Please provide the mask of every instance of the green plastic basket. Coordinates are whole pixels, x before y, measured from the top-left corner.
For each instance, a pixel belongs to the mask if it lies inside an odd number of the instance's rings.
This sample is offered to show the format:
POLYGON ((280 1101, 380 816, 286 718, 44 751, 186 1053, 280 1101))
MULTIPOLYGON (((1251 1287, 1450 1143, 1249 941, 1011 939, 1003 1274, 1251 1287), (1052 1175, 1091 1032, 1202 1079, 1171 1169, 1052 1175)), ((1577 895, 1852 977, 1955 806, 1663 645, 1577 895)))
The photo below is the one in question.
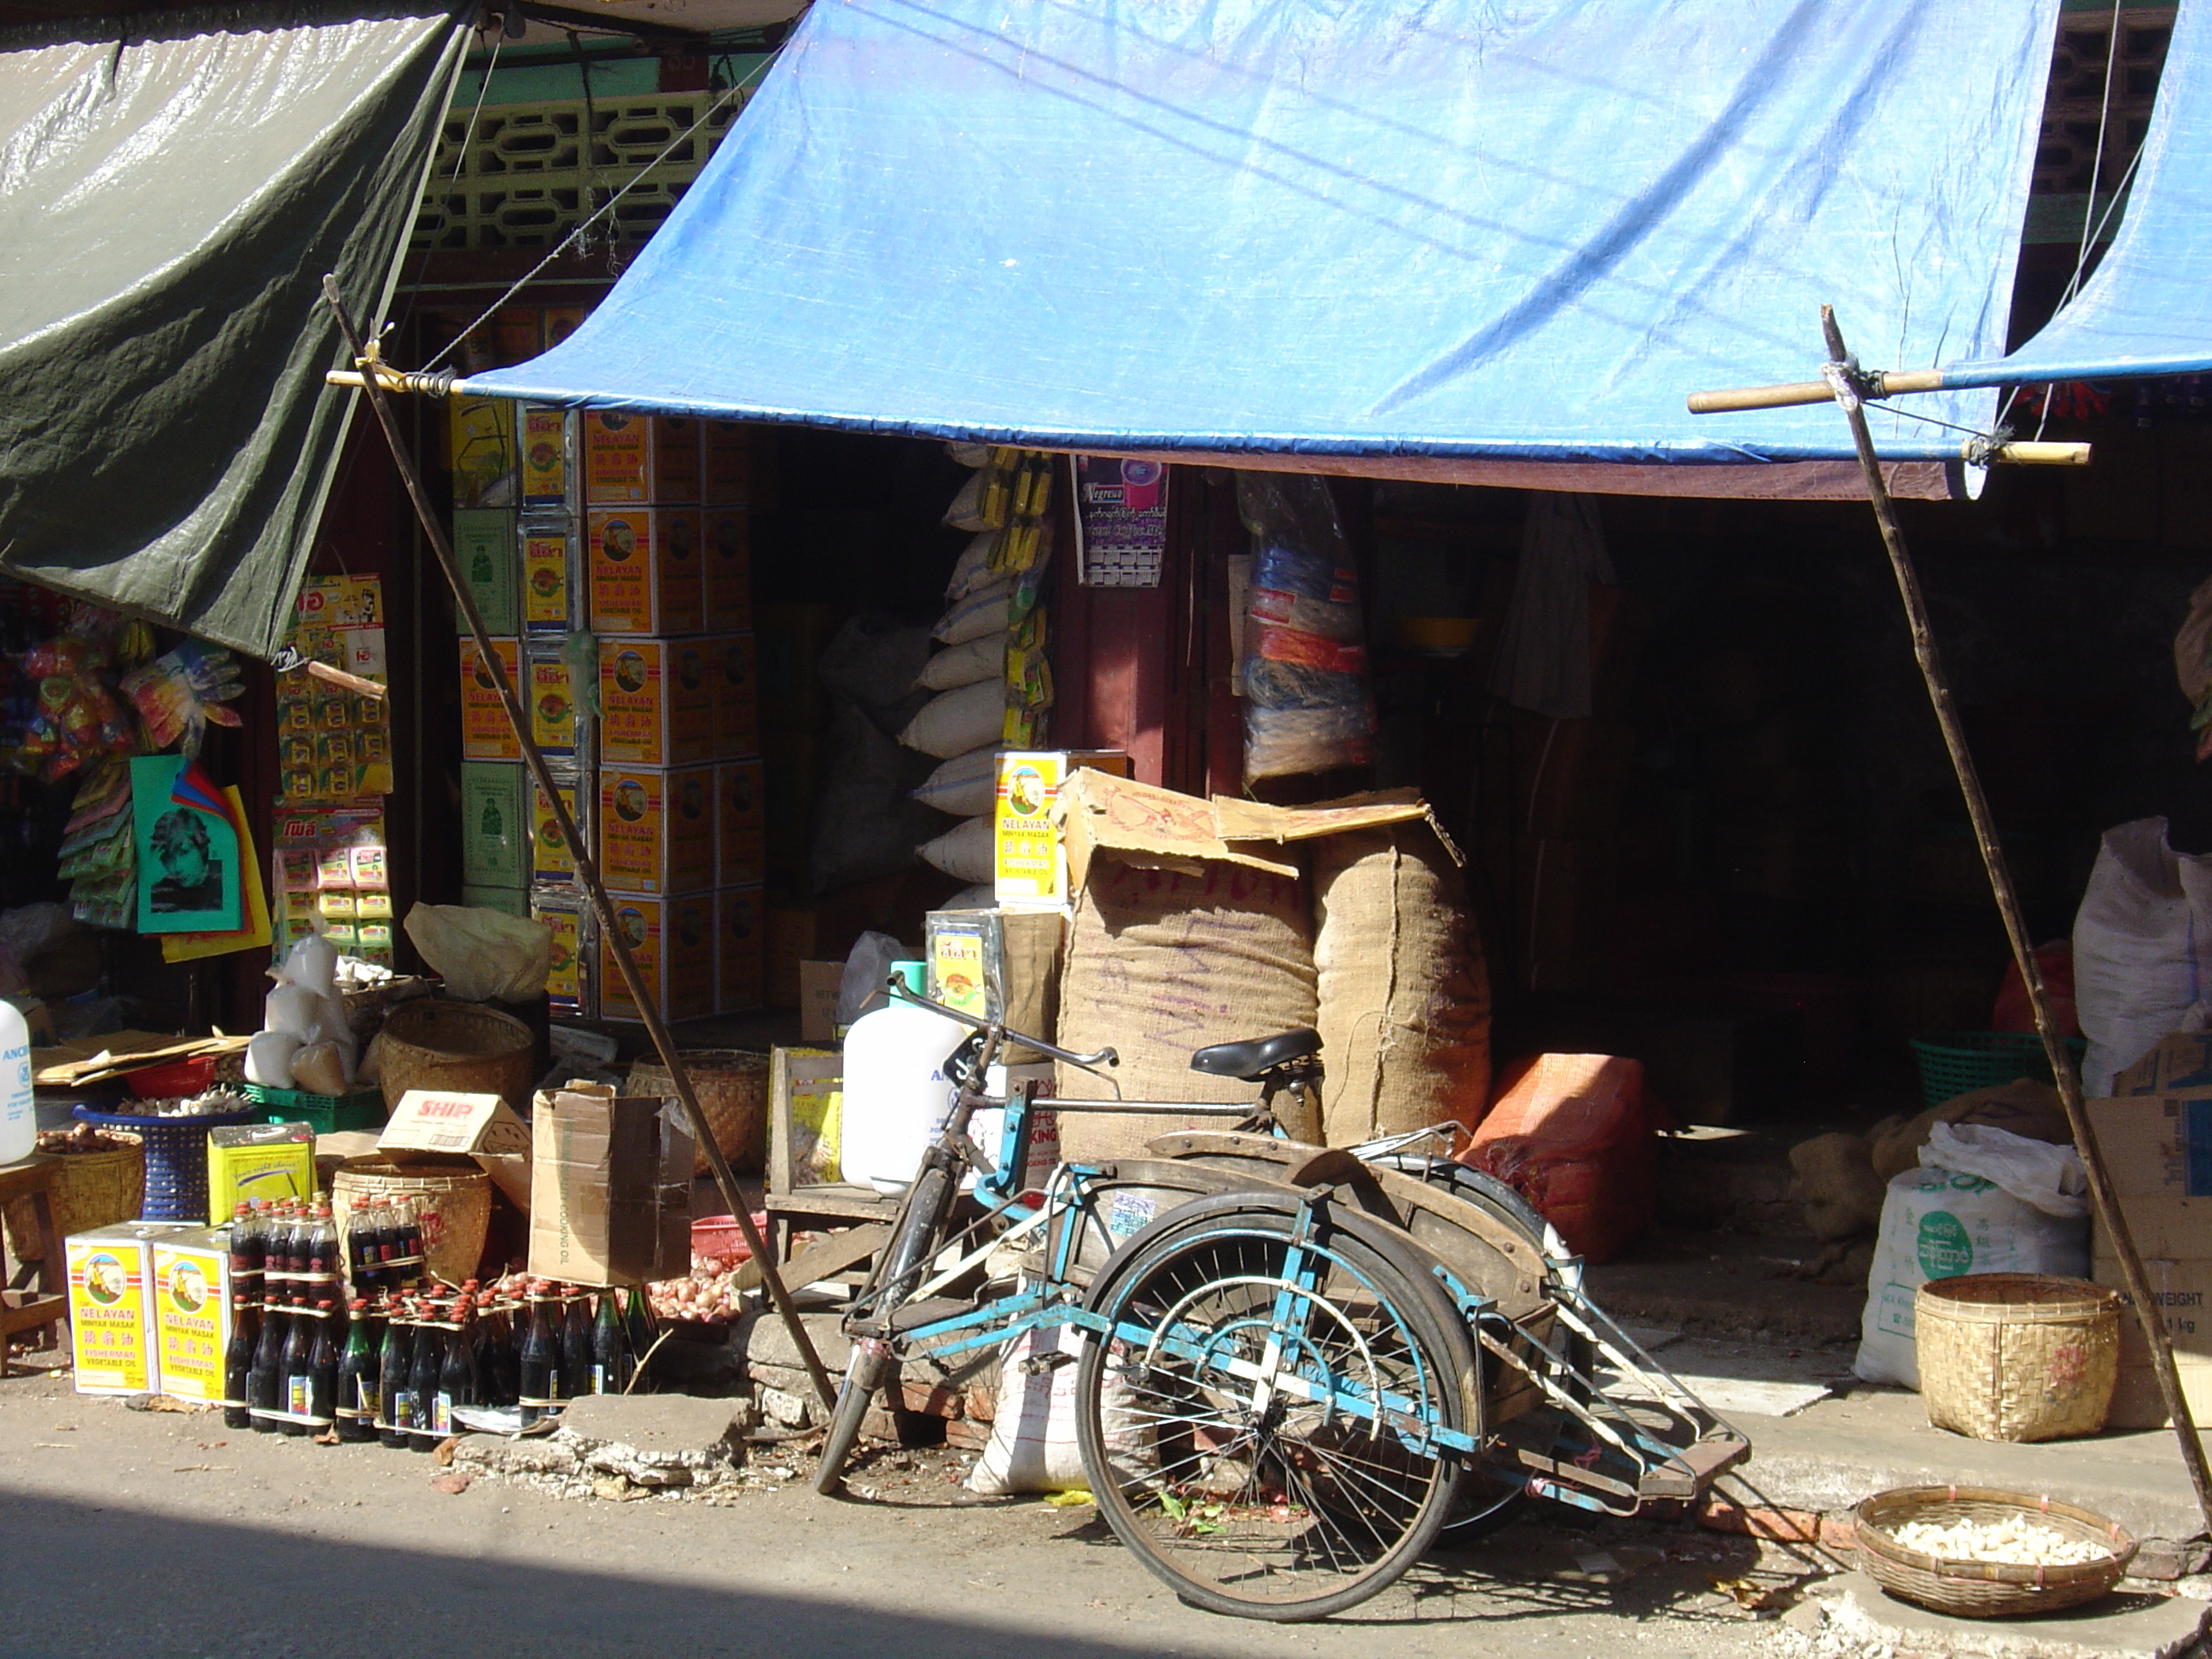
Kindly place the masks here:
POLYGON ((382 1127, 388 1116, 381 1090, 372 1089, 336 1097, 247 1083, 242 1086, 249 1099, 268 1108, 268 1122, 307 1122, 319 1134, 382 1127))
MULTIPOLYGON (((2025 1077, 2048 1085, 2055 1082, 2039 1036, 2027 1033, 1965 1031, 1943 1033, 1911 1042, 1917 1060, 1924 1106, 1939 1106, 1964 1093, 2002 1085, 2025 1077)), ((2078 1064, 2087 1045, 2081 1039, 2069 1039, 2066 1045, 2078 1064)))

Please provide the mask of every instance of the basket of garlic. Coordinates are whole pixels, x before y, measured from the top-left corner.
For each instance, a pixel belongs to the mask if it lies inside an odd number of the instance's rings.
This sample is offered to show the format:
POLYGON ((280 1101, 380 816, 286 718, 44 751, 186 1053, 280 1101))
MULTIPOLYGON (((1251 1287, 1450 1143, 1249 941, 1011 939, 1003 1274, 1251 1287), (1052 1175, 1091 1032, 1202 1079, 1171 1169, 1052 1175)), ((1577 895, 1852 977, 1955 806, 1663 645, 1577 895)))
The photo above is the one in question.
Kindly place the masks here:
POLYGON ((2137 1550, 2136 1540, 2117 1523, 2091 1511, 2051 1498, 1962 1486, 1896 1488, 1863 1500, 1856 1511, 1860 1565, 1885 1589, 1903 1599, 1955 1616, 2011 1619, 2056 1611, 2094 1600, 2112 1589, 2137 1550))

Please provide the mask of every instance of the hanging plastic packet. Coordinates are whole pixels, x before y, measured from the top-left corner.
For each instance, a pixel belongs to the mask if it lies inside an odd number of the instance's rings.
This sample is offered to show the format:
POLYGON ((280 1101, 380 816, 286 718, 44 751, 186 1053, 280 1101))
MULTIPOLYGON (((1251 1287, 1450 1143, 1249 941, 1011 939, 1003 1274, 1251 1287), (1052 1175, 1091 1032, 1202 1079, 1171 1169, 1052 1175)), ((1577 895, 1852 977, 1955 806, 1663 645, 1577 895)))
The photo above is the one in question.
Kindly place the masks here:
POLYGON ((1253 538, 1254 551, 1241 677, 1245 705, 1247 781, 1364 764, 1372 758, 1376 716, 1369 672, 1357 574, 1325 480, 1313 475, 1243 473, 1237 482, 1239 514, 1253 538))

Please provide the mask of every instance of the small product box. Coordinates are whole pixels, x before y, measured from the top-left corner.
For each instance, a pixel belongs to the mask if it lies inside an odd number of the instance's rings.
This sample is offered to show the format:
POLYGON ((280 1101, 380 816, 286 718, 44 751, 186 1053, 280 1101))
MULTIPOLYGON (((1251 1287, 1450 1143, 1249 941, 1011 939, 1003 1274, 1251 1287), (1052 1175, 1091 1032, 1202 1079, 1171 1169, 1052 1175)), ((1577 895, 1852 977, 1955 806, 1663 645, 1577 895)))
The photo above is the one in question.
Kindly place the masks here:
MULTIPOLYGON (((463 638, 459 643, 463 757, 469 759, 520 760, 521 750, 498 693, 497 683, 490 669, 481 660, 474 638, 463 638)), ((520 688, 521 660, 519 640, 501 637, 491 641, 498 659, 507 673, 510 684, 520 688)))
POLYGON ((404 1092, 377 1142, 377 1151, 401 1165, 467 1158, 475 1161, 508 1198, 526 1209, 531 1200, 530 1159, 532 1139, 530 1127, 497 1094, 417 1089, 404 1092))
POLYGON ((693 419, 594 410, 582 416, 582 440, 586 501, 593 506, 694 505, 702 500, 701 422, 693 419))
POLYGON ((600 859, 603 876, 609 888, 626 894, 665 895, 706 890, 714 887, 716 854, 715 769, 708 764, 675 769, 601 768, 599 774, 600 859))
POLYGON ((465 883, 482 886, 520 888, 528 881, 531 854, 528 808, 532 784, 526 768, 519 762, 464 762, 460 764, 462 875, 465 883))
POLYGON ((570 419, 566 410, 524 404, 520 411, 520 501, 525 507, 563 507, 571 504, 570 489, 574 472, 570 419))
POLYGON ((1060 909, 1069 902, 1066 851, 1055 808, 1061 786, 1076 769, 1092 768, 1128 776, 1128 757, 1117 750, 1009 751, 1000 755, 994 804, 994 892, 999 907, 1012 909, 1060 909))
POLYGON ((452 477, 454 506, 458 508, 514 507, 518 488, 514 404, 507 398, 461 397, 444 400, 448 414, 448 463, 452 477))
POLYGON ((617 639, 600 641, 601 758, 605 764, 661 767, 682 765, 711 759, 714 732, 716 680, 710 678, 707 640, 617 639))
MULTIPOLYGON (((548 796, 532 781, 532 808, 530 856, 532 881, 562 884, 574 881, 574 864, 548 796)), ((592 833, 593 815, 586 809, 589 801, 580 799, 574 774, 555 770, 556 792, 596 858, 599 855, 592 833)))
POLYGON ((209 1404, 223 1404, 225 1352, 232 1330, 232 1291, 227 1227, 178 1231, 153 1241, 158 1370, 161 1391, 173 1397, 209 1404))
MULTIPOLYGON (((516 514, 505 509, 457 509, 453 514, 453 547, 458 566, 489 631, 498 636, 519 632, 520 584, 517 570, 516 514)), ((467 631, 467 618, 456 615, 461 631, 467 631)))
POLYGON ((520 576, 522 627, 532 633, 565 634, 581 619, 572 621, 574 597, 585 590, 580 540, 568 522, 525 520, 520 530, 520 576))
POLYGON ((228 1219, 241 1200, 309 1197, 315 1189, 314 1129, 303 1121, 219 1127, 210 1130, 208 1152, 210 1213, 212 1219, 228 1219))
POLYGON ((128 1222, 71 1235, 65 1240, 75 1389, 81 1394, 135 1395, 160 1390, 153 1248, 155 1239, 185 1230, 182 1224, 128 1222))
POLYGON ((532 738, 548 757, 572 757, 576 751, 578 725, 569 664, 558 641, 532 641, 525 656, 525 698, 530 714, 532 738))
POLYGON ((713 715, 714 754, 718 757, 739 757, 758 752, 760 732, 757 672, 757 659, 755 637, 747 632, 718 636, 709 642, 714 702, 713 715))
POLYGON ((710 630, 750 630, 753 627, 750 553, 750 514, 744 507, 708 507, 704 513, 704 627, 710 630))
MULTIPOLYGON (((716 941, 713 893, 703 892, 666 898, 615 895, 616 916, 646 986, 656 994, 665 1019, 674 1021, 698 1018, 714 1012, 716 941)), ((642 1018, 613 958, 611 943, 601 940, 599 957, 600 1015, 605 1019, 629 1022, 642 1018)))
POLYGON ((538 886, 530 890, 530 915, 546 927, 553 937, 547 987, 550 1011, 556 1016, 568 1018, 597 1018, 597 944, 595 919, 585 896, 574 887, 538 886))
POLYGON ((756 757, 719 763, 716 767, 716 856, 714 885, 738 886, 760 882, 765 878, 765 775, 763 760, 756 757))
POLYGON ((715 895, 716 991, 717 1012, 746 1012, 764 1006, 767 963, 767 923, 764 890, 758 884, 720 889, 715 895))
POLYGON ((676 635, 698 630, 702 626, 702 520, 698 508, 658 507, 594 508, 586 514, 592 627, 601 634, 676 635))
POLYGON ((701 423, 703 428, 702 500, 708 506, 746 508, 752 505, 755 436, 753 428, 744 422, 708 421, 701 423))
POLYGON ((465 906, 489 909, 513 916, 524 917, 529 915, 529 893, 526 888, 519 886, 490 886, 463 884, 461 902, 465 906))

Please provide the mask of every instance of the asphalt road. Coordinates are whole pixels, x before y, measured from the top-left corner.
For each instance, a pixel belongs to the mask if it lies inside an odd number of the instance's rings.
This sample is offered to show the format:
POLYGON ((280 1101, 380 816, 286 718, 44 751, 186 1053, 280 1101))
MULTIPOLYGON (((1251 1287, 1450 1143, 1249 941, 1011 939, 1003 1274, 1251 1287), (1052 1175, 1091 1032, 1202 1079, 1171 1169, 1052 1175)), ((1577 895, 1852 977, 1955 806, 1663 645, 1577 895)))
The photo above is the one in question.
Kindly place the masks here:
POLYGON ((1121 1549, 1089 1509, 1058 1510, 1030 1498, 967 1506, 937 1462, 862 1474, 872 1500, 817 1499, 800 1478, 716 1505, 661 1498, 627 1503, 570 1500, 483 1479, 456 1496, 433 1490, 430 1458, 380 1447, 331 1447, 224 1430, 216 1413, 142 1413, 70 1392, 65 1375, 0 1380, 0 1659, 368 1659, 429 1653, 634 1659, 933 1659, 1048 1652, 1055 1659, 1134 1659, 1137 1655, 1246 1656, 1638 1656, 1638 1659, 1747 1659, 1809 1651, 1793 1631, 1742 1611, 1715 1580, 1787 1585, 1795 1566, 1749 1544, 1680 1524, 1521 1522, 1468 1552, 1444 1551, 1392 1590, 1337 1622, 1285 1627, 1222 1619, 1183 1607, 1121 1549))

